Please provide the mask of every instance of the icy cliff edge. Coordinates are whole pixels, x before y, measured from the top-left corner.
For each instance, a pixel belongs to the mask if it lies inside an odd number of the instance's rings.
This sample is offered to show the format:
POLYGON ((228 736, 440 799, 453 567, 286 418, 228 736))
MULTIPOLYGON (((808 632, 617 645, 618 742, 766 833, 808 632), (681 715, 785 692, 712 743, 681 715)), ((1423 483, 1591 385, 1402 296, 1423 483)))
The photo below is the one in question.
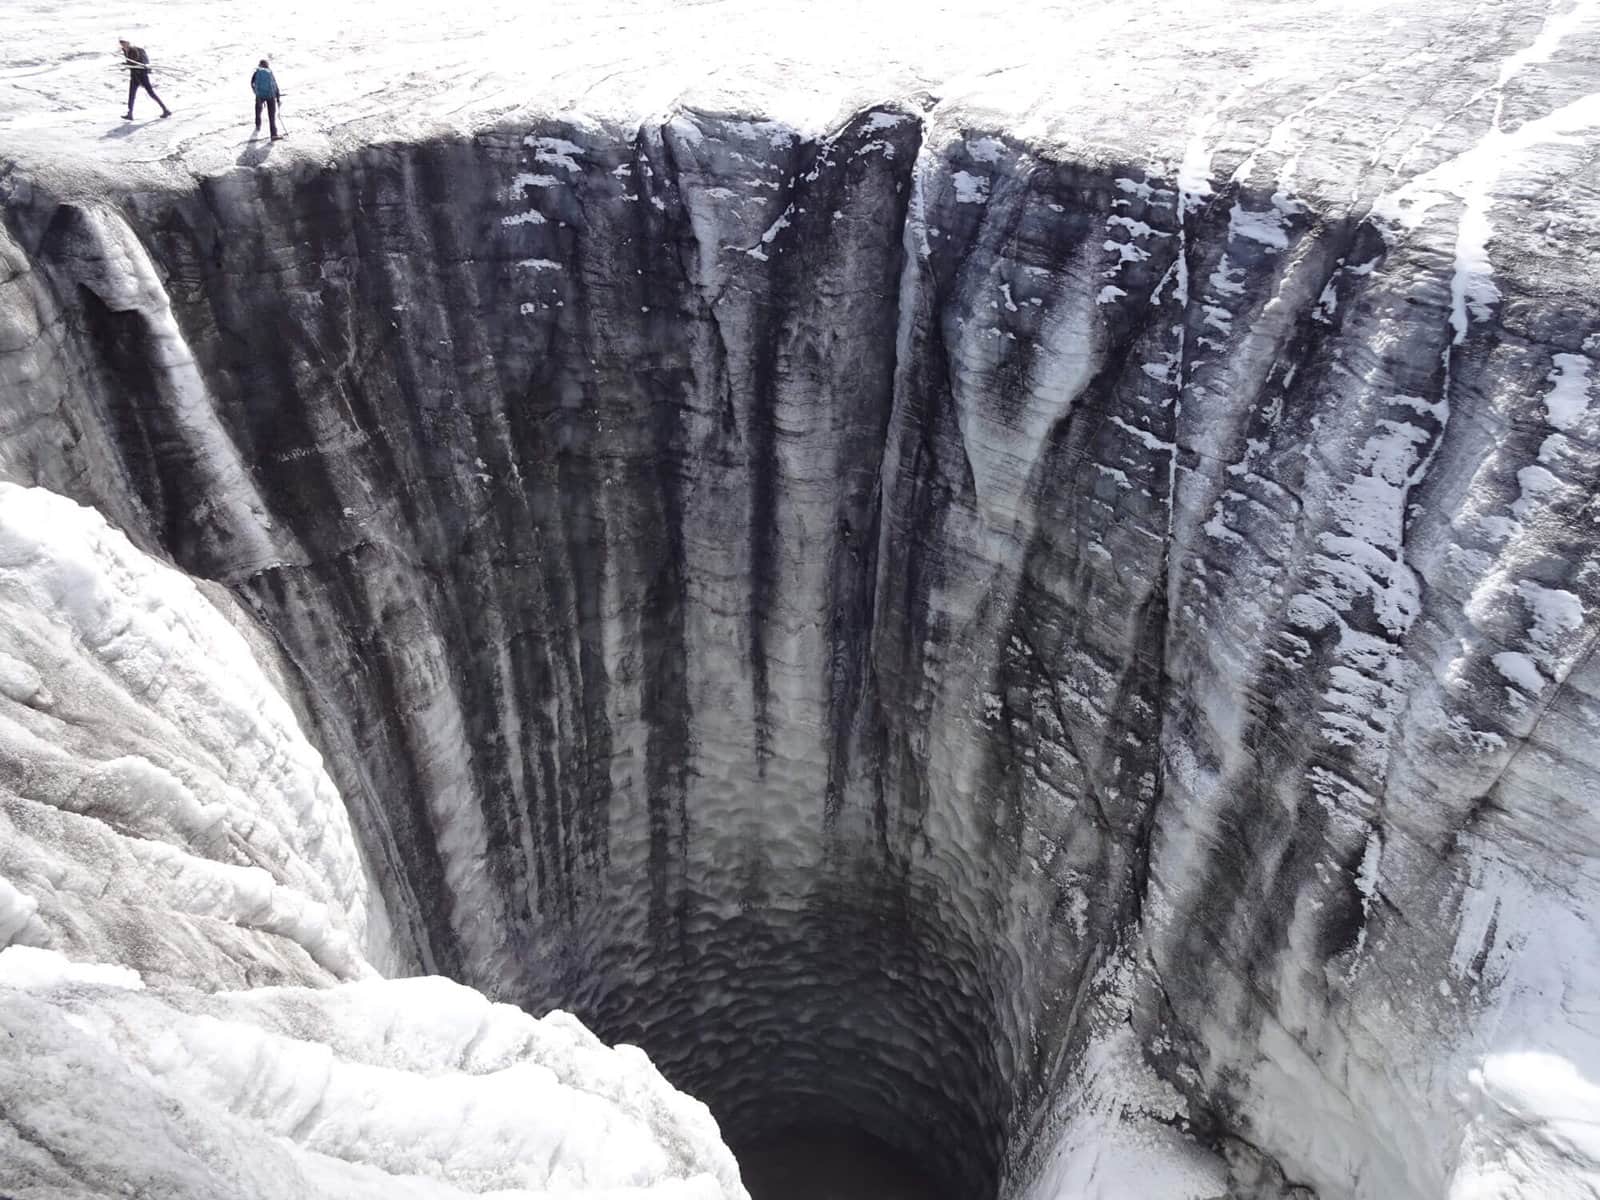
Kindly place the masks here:
POLYGON ((670 1088, 638 1049, 605 1047, 573 1018, 557 1012, 540 1020, 439 977, 379 981, 375 967, 395 965, 382 903, 357 852, 344 808, 291 712, 242 635, 187 577, 144 556, 93 512, 42 490, 0 484, 0 1046, 0 1192, 20 1198, 148 1193, 171 1197, 446 1197, 457 1196, 742 1199, 737 1169, 705 1107, 670 1088))

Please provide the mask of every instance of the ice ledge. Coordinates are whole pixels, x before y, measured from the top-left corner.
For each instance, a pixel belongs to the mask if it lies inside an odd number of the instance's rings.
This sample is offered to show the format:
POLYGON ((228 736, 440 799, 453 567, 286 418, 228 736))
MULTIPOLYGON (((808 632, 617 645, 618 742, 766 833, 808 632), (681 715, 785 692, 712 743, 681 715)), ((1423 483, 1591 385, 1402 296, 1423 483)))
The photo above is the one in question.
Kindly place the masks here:
POLYGON ((170 1197, 450 1198, 491 1192, 507 1200, 558 1195, 589 1200, 743 1200, 737 1167, 705 1106, 673 1090, 638 1049, 606 1047, 569 1015, 557 1011, 539 1019, 441 978, 371 981, 325 989, 275 988, 208 994, 188 989, 141 990, 127 969, 73 964, 53 952, 14 946, 0 952, 0 1023, 9 1051, 0 1057, 0 1190, 21 1195, 82 1194, 149 1194, 170 1197))
POLYGON ((741 1200, 738 1168, 706 1106, 674 1090, 636 1047, 608 1048, 565 1012, 538 1018, 442 978, 376 979, 401 961, 338 795, 286 702, 267 679, 244 638, 189 578, 143 554, 95 512, 44 490, 0 483, 0 1040, 0 1195, 150 1194, 171 1197, 448 1197, 471 1195, 741 1200))

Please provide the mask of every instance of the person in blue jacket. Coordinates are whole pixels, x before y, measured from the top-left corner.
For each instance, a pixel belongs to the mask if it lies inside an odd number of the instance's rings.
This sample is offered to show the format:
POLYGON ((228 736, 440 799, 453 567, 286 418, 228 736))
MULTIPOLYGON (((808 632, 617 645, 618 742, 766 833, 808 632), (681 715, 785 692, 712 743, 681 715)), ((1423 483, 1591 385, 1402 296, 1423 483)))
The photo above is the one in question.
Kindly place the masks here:
POLYGON ((252 76, 251 83, 255 99, 255 133, 259 134, 261 127, 261 115, 264 104, 267 110, 271 140, 279 140, 280 136, 277 125, 277 108, 280 96, 277 84, 266 59, 262 59, 252 76))

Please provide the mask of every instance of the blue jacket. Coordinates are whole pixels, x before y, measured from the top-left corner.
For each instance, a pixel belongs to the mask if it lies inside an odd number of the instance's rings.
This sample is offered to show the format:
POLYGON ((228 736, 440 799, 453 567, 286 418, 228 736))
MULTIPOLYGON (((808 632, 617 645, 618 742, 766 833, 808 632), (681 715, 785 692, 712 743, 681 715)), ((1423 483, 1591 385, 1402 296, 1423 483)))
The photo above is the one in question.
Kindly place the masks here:
POLYGON ((255 96, 260 99, 276 98, 279 94, 276 82, 271 71, 265 68, 258 68, 253 74, 251 82, 255 96))

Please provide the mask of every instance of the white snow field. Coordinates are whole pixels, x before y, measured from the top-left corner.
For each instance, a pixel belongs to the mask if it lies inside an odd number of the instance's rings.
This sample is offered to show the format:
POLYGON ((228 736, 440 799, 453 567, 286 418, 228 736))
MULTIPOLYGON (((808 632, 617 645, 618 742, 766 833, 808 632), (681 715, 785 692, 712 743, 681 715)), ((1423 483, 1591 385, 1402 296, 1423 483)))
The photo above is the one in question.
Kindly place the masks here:
MULTIPOLYGON (((1142 146, 1154 160, 1173 150, 1204 172, 1226 129, 1221 113, 1242 98, 1267 124, 1274 150, 1300 143, 1300 185, 1311 192, 1329 169, 1347 184, 1359 159, 1337 147, 1349 137, 1411 176, 1437 151, 1423 144, 1457 115, 1425 83, 1440 66, 1505 42, 1517 50, 1502 66, 1501 87, 1560 53, 1562 36, 1581 34, 1594 20, 1592 4, 1500 3, 1464 11, 1440 0, 1278 0, 1272 3, 1184 0, 1009 3, 1001 0, 835 3, 830 0, 592 0, 485 0, 456 4, 401 0, 291 0, 265 7, 206 0, 131 0, 112 9, 86 0, 8 0, 0 66, 0 147, 11 160, 137 178, 146 173, 208 174, 232 166, 249 147, 252 70, 265 57, 278 75, 290 137, 272 156, 324 158, 335 149, 477 127, 518 112, 632 124, 688 107, 757 116, 802 133, 819 133, 871 104, 897 100, 953 124, 988 124, 1036 147, 1067 147, 1080 155, 1142 146), (166 121, 142 92, 131 124, 121 120, 127 94, 117 39, 143 46, 154 65, 153 82, 175 115, 166 121), (1350 107, 1348 96, 1377 85, 1385 111, 1350 107)), ((1586 108, 1552 135, 1594 127, 1595 115, 1586 108)))

